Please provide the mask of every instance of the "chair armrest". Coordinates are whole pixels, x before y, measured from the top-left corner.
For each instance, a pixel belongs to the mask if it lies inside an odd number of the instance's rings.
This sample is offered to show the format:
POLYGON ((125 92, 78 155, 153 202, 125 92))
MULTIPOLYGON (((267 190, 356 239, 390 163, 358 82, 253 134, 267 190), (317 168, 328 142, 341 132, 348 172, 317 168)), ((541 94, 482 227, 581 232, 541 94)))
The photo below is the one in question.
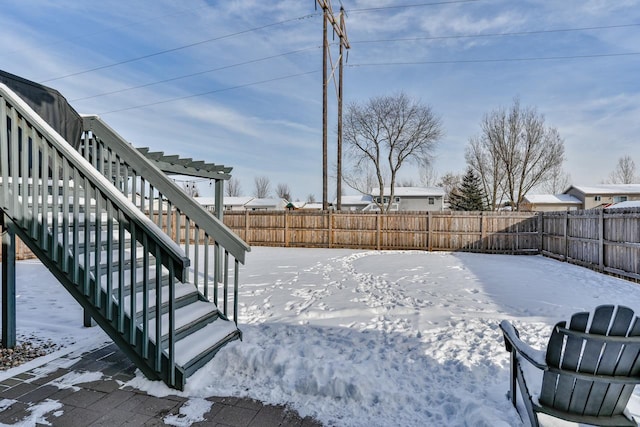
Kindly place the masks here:
POLYGON ((536 367, 543 370, 547 370, 546 357, 546 353, 543 351, 535 349, 520 339, 518 331, 510 322, 503 320, 500 324, 500 328, 502 329, 505 341, 505 346, 507 347, 507 351, 513 352, 513 351, 522 356, 528 361, 536 367))

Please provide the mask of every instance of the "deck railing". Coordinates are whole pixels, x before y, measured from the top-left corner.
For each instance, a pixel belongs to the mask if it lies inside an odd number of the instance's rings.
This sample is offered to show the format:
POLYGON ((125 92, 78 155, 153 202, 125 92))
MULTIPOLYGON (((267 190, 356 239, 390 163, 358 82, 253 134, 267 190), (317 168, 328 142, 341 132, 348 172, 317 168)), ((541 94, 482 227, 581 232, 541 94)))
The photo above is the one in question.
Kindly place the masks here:
POLYGON ((238 302, 239 264, 244 263, 246 254, 251 248, 219 220, 208 212, 161 171, 153 165, 138 151, 97 116, 84 116, 84 134, 80 150, 81 154, 152 221, 178 244, 192 261, 187 280, 194 284, 205 298, 211 298, 227 318, 231 317, 230 303, 233 307, 232 316, 237 325, 238 302), (228 293, 232 276, 233 298, 228 293), (220 301, 220 286, 222 294, 222 301, 220 301))

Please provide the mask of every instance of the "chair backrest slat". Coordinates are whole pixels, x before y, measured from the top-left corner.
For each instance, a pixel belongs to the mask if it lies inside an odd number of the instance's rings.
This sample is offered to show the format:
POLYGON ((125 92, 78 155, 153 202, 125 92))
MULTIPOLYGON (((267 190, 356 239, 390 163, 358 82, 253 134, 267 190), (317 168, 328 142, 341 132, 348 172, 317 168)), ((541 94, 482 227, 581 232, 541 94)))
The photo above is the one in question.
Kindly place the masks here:
MULTIPOLYGON (((589 374, 625 376, 638 376, 640 372, 640 344, 637 340, 627 343, 617 340, 602 340, 601 336, 640 336, 640 321, 629 308, 604 305, 596 308, 589 323, 590 312, 577 313, 572 316, 568 330, 564 330, 565 322, 558 323, 552 332, 547 349, 546 361, 549 366, 565 371, 589 374), (571 334, 572 330, 579 334, 571 334)), ((621 414, 624 409, 633 390, 633 385, 612 384, 600 381, 577 378, 568 374, 545 372, 540 397, 541 404, 563 411, 587 416, 609 416, 621 414)))
MULTIPOLYGON (((628 366, 632 366, 629 372, 629 376, 634 376, 636 377, 640 375, 640 345, 636 344, 626 345, 622 351, 615 371, 616 375, 623 372, 627 372, 628 366)), ((614 407, 610 412, 614 414, 623 412, 631 395, 634 390, 634 385, 625 385, 619 393, 617 399, 613 400, 616 395, 616 388, 611 386, 605 398, 600 413, 602 415, 609 415, 609 408, 614 407)), ((640 319, 635 317, 633 325, 629 334, 631 336, 640 336, 640 319)))
MULTIPOLYGON (((582 339, 571 336, 566 336, 563 354, 560 362, 560 366, 554 366, 565 370, 576 371, 579 366, 583 343, 582 339)), ((575 379, 572 377, 560 375, 557 381, 557 385, 554 400, 549 406, 564 411, 568 411, 575 383, 575 379)), ((585 332, 587 327, 589 317, 589 313, 577 313, 572 316, 569 327, 570 329, 585 332)), ((558 333, 555 328, 552 334, 558 333)))
MULTIPOLYGON (((547 346, 546 361, 549 366, 554 366, 556 367, 560 365, 564 343, 564 335, 555 332, 556 328, 555 328, 551 335, 547 346)), ((559 374, 549 371, 545 371, 543 375, 543 380, 540 398, 540 402, 548 406, 552 406, 556 392, 556 384, 559 374)), ((557 323, 556 327, 566 327, 566 322, 557 323)))
MULTIPOLYGON (((585 413, 588 400, 592 396, 592 406, 595 406, 595 400, 601 401, 603 397, 602 393, 592 395, 594 383, 593 381, 578 379, 575 383, 570 405, 569 410, 574 413, 585 413)), ((594 375, 597 371, 599 363, 607 348, 604 343, 589 339, 585 339, 582 359, 578 371, 594 375)), ((614 306, 600 306, 595 310, 589 330, 590 333, 607 336, 614 312, 614 306)), ((596 415, 600 405, 597 403, 598 409, 595 411, 596 415)), ((611 355, 617 359, 617 355, 611 355)), ((627 322, 625 333, 628 328, 627 322)))
MULTIPOLYGON (((605 400, 608 396, 611 401, 617 401, 620 396, 621 386, 617 386, 613 389, 607 384, 596 382, 593 385, 589 396, 585 406, 585 415, 599 416, 605 400)), ((603 335, 618 336, 626 336, 634 317, 633 311, 626 307, 620 307, 617 311, 609 330, 591 327, 590 332, 603 335)), ((607 343, 600 359, 596 373, 602 375, 614 375, 620 359, 621 352, 624 347, 624 343, 607 343)), ((607 410, 611 413, 616 405, 607 410)), ((632 364, 625 364, 630 368, 632 364)))

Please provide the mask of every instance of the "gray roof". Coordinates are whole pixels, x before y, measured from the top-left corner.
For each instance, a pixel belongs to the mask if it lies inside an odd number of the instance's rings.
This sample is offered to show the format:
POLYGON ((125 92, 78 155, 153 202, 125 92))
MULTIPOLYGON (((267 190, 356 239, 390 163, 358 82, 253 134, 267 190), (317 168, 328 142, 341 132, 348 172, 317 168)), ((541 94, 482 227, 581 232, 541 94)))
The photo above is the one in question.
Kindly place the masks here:
POLYGON ((588 186, 573 185, 568 188, 564 193, 568 193, 572 188, 577 190, 584 194, 604 195, 605 194, 613 195, 622 194, 636 194, 640 195, 640 184, 604 184, 600 185, 588 186))
MULTIPOLYGON (((444 197, 445 193, 444 188, 434 187, 396 187, 394 191, 394 196, 417 197, 444 197)), ((375 188, 371 190, 371 196, 379 196, 379 188, 375 188)), ((384 195, 387 196, 391 194, 390 187, 384 187, 384 195)))
POLYGON ((542 194, 538 195, 525 195, 524 200, 530 203, 537 204, 582 204, 582 201, 575 197, 571 195, 567 194, 542 194))
POLYGON ((254 198, 249 202, 244 205, 247 207, 269 207, 282 205, 283 206, 288 203, 283 199, 277 198, 254 198))
MULTIPOLYGON (((223 199, 223 204, 226 206, 242 206, 246 204, 254 198, 250 196, 241 197, 237 197, 225 196, 223 199)), ((215 206, 215 197, 194 197, 195 200, 202 205, 207 206, 215 206)))
MULTIPOLYGON (((366 205, 372 202, 372 197, 369 195, 348 195, 344 196, 341 196, 341 203, 347 205, 366 205)), ((332 201, 333 205, 337 204, 337 198, 332 201)))

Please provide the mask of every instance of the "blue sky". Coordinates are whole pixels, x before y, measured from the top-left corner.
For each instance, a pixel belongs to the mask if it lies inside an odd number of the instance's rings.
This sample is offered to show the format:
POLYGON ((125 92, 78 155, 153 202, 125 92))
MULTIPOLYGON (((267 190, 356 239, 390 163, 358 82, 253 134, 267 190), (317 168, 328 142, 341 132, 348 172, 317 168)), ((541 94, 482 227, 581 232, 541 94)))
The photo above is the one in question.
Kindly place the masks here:
MULTIPOLYGON (((255 176, 268 176, 273 186, 289 184, 294 199, 305 200, 310 193, 322 200, 322 19, 314 0, 158 1, 5 0, 0 17, 0 69, 57 88, 79 112, 99 114, 108 124, 136 146, 231 166, 246 196, 253 192, 255 176)), ((341 0, 347 12, 346 26, 351 47, 345 69, 344 103, 348 104, 402 91, 431 106, 442 119, 446 134, 435 151, 434 170, 440 175, 450 171, 460 173, 465 170, 464 151, 470 137, 477 135, 483 115, 520 97, 522 105, 536 107, 549 125, 557 128, 565 141, 566 159, 564 166, 574 184, 591 185, 606 179, 621 156, 630 155, 640 167, 640 78, 640 1, 572 0, 445 0, 441 1, 341 0)), ((335 165, 336 89, 329 86, 329 163, 335 165)), ((401 176, 418 180, 418 172, 409 166, 401 176)), ((329 182, 329 199, 335 196, 335 183, 329 182)), ((334 11, 338 12, 340 1, 333 0, 334 11)), ((208 186, 202 183, 201 192, 207 196, 208 186)), ((337 60, 337 47, 332 48, 332 59, 337 60)))

